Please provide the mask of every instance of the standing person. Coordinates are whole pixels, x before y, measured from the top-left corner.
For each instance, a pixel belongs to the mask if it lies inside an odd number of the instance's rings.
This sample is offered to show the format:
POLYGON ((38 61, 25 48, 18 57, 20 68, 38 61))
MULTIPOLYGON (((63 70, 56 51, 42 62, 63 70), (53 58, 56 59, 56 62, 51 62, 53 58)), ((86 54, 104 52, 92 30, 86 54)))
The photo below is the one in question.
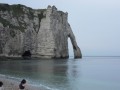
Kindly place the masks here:
POLYGON ((0 81, 0 90, 3 90, 3 83, 4 82, 0 81))
POLYGON ((25 90, 25 88, 26 80, 24 78, 19 85, 19 90, 25 90))

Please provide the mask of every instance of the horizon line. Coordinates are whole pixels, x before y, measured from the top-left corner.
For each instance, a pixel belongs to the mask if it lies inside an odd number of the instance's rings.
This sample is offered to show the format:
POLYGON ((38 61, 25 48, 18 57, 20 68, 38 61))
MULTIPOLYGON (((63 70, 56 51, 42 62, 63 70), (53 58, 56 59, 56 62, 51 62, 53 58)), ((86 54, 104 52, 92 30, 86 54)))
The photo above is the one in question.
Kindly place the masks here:
MULTIPOLYGON (((84 57, 120 57, 120 56, 108 56, 110 55, 106 56, 108 55, 104 56, 96 56, 92 55, 94 56, 81 56, 84 57)), ((71 57, 75 57, 73 56, 68 56, 71 57)))

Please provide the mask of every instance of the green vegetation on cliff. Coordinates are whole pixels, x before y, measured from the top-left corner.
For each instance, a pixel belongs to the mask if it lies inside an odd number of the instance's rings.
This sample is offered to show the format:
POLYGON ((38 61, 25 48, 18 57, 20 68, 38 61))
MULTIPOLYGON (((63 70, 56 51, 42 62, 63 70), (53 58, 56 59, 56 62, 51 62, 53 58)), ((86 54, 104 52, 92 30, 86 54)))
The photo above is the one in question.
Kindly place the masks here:
POLYGON ((35 25, 34 22, 33 23, 35 17, 39 17, 37 18, 39 19, 38 23, 42 22, 41 21, 42 18, 45 18, 44 11, 46 11, 46 9, 39 9, 35 10, 29 7, 27 7, 23 5, 19 4, 13 5, 4 4, 0 4, 0 11, 4 13, 0 13, 3 15, 0 15, 0 21, 3 25, 5 27, 9 26, 9 28, 19 30, 22 32, 24 32, 28 25, 29 27, 29 24, 28 24, 24 21, 26 17, 24 16, 27 16, 29 20, 31 20, 32 21, 34 26, 33 25, 35 31, 37 28, 36 27, 38 26, 40 29, 40 24, 38 25, 35 25), (11 22, 11 20, 12 18, 17 19, 17 23, 20 25, 17 26, 13 25, 11 22), (38 13, 38 15, 36 16, 34 14, 36 10, 38 13), (9 17, 8 18, 4 18, 5 14, 7 16, 8 13, 9 15, 8 14, 9 17))
POLYGON ((26 28, 19 26, 15 26, 10 23, 10 22, 5 19, 4 20, 1 16, 0 19, 0 21, 3 25, 5 27, 9 26, 9 28, 17 30, 21 30, 19 31, 24 32, 24 29, 26 28))
POLYGON ((6 4, 0 4, 0 11, 9 11, 10 9, 10 5, 6 4))

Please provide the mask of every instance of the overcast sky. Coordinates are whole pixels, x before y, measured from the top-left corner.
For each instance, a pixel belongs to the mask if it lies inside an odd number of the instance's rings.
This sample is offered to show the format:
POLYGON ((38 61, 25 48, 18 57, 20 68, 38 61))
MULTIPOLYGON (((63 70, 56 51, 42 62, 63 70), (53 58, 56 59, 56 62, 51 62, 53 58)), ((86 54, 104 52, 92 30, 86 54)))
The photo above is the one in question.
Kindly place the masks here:
MULTIPOLYGON (((83 56, 120 56, 120 0, 0 0, 0 3, 17 4, 23 4, 30 7, 39 9, 43 8, 47 8, 48 5, 55 5, 58 9, 59 10, 66 12, 68 12, 68 21, 70 24, 77 41, 78 45, 81 49, 83 56)), ((73 55, 71 47, 71 45, 69 45, 70 50, 70 55, 73 55)))

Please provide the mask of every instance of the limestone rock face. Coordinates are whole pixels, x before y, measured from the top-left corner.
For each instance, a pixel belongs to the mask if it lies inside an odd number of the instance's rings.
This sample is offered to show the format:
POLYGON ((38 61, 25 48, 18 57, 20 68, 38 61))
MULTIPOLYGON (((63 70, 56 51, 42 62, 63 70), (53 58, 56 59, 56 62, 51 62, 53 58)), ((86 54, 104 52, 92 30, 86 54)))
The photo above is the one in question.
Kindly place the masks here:
POLYGON ((20 4, 16 5, 0 4, 0 56, 11 57, 21 57, 21 55, 25 52, 29 50, 32 55, 31 57, 46 58, 67 58, 69 57, 68 48, 68 38, 70 38, 73 46, 75 59, 76 58, 81 58, 82 56, 81 52, 76 42, 75 37, 72 31, 67 19, 68 15, 68 13, 65 13, 61 11, 58 11, 56 7, 54 6, 48 6, 47 9, 33 9, 20 4))

